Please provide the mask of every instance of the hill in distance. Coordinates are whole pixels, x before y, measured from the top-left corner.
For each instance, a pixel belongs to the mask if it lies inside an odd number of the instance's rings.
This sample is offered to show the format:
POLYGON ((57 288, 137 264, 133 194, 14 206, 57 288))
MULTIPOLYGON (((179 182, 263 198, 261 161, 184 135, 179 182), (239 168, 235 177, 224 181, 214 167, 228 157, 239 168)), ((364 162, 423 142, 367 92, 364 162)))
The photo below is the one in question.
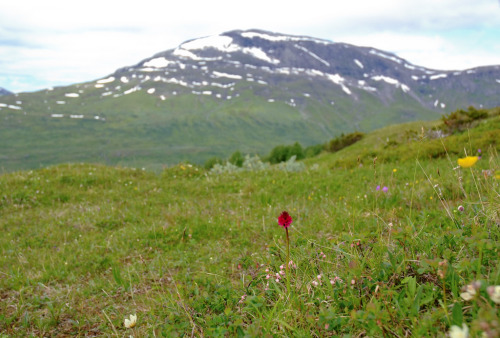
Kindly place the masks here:
POLYGON ((301 36, 294 36, 257 30, 227 32, 217 35, 191 40, 94 81, 30 93, 22 93, 0 98, 0 143, 6 145, 0 154, 1 166, 7 171, 65 162, 98 162, 156 169, 183 161, 201 163, 213 156, 225 157, 237 150, 247 153, 267 153, 272 147, 297 141, 306 146, 324 142, 342 133, 356 130, 367 131, 391 124, 419 120, 433 120, 445 113, 467 106, 490 107, 500 105, 500 66, 483 67, 466 70, 440 71, 417 66, 393 54, 369 47, 361 47, 301 36))

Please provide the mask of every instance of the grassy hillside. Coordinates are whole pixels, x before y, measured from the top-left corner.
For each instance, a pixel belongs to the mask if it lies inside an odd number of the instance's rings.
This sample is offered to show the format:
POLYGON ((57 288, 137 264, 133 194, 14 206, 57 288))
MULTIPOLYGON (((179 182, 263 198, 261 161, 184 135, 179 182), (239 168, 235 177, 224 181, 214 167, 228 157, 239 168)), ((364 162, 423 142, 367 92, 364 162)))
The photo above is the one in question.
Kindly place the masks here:
POLYGON ((88 164, 59 165, 32 171, 22 171, 0 175, 0 313, 0 333, 15 336, 63 336, 67 335, 122 336, 366 336, 441 336, 453 326, 466 325, 473 335, 499 335, 500 297, 491 286, 500 285, 499 239, 500 213, 500 168, 499 145, 500 117, 486 119, 468 131, 441 139, 430 138, 430 123, 417 123, 388 127, 368 134, 363 140, 343 150, 305 161, 305 170, 294 172, 284 170, 284 164, 263 170, 216 174, 182 163, 156 174, 145 170, 88 164), (291 268, 286 273, 286 234, 276 221, 282 210, 287 210, 294 220, 289 230, 291 268), (464 156, 464 148, 469 155, 482 155, 472 168, 457 168, 457 159, 464 156), (126 329, 123 318, 137 314, 136 327, 126 329))
MULTIPOLYGON (((96 89, 93 83, 89 83, 14 96, 3 97, 0 101, 4 106, 13 106, 21 109, 0 107, 0 170, 7 171, 34 169, 56 164, 72 162, 85 162, 142 167, 160 172, 163 167, 186 161, 201 164, 213 156, 226 157, 237 150, 263 154, 276 145, 291 143, 297 141, 306 146, 325 142, 338 134, 355 130, 369 131, 386 125, 410 120, 435 119, 440 113, 422 108, 418 102, 408 97, 397 97, 390 107, 384 105, 372 94, 360 92, 360 102, 355 102, 346 95, 331 105, 331 94, 324 88, 310 88, 312 82, 297 83, 295 90, 313 90, 321 96, 320 101, 303 96, 296 98, 292 107, 287 89, 278 91, 256 84, 239 84, 234 87, 233 99, 229 100, 188 93, 167 96, 164 101, 159 97, 148 94, 143 90, 116 97, 102 96, 103 89, 96 89), (66 97, 66 94, 78 94, 78 97, 66 97), (265 90, 269 91, 260 96, 255 94, 265 90), (268 97, 274 98, 275 102, 268 102, 268 97), (70 118, 71 115, 84 118, 70 118)), ((138 84, 124 84, 121 90, 125 91, 138 84)), ((171 93, 180 88, 169 84, 171 93)))

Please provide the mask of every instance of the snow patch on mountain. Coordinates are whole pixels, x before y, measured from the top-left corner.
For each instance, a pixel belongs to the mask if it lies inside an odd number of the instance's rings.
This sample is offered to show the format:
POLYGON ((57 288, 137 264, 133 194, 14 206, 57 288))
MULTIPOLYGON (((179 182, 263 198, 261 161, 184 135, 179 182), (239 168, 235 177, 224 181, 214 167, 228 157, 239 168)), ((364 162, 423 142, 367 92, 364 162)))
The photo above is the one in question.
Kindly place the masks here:
POLYGON ((342 83, 346 80, 343 77, 338 74, 326 74, 327 79, 328 79, 336 84, 340 85, 343 91, 349 95, 353 94, 352 93, 348 87, 343 84, 345 83, 342 83))
POLYGON ((439 105, 443 110, 446 106, 446 104, 441 102, 441 104, 437 98, 434 103, 434 107, 437 107, 439 105))
POLYGON ((280 63, 280 61, 274 58, 268 56, 262 49, 255 47, 247 47, 242 49, 242 53, 248 54, 256 58, 276 65, 280 63))
POLYGON ((402 62, 402 60, 394 56, 388 55, 377 51, 372 49, 369 53, 375 55, 376 55, 383 58, 388 59, 397 63, 401 64, 402 62))
POLYGON ((180 45, 178 48, 174 50, 173 55, 194 60, 216 61, 222 59, 222 57, 212 58, 206 58, 196 55, 193 51, 201 50, 211 48, 218 50, 225 53, 243 52, 256 58, 273 64, 278 64, 280 61, 267 55, 262 49, 255 47, 242 47, 234 43, 233 42, 233 38, 223 35, 215 35, 186 42, 180 45))
POLYGON ((104 79, 102 79, 97 81, 98 84, 104 84, 113 82, 115 79, 116 78, 112 76, 104 79))
POLYGON ((381 75, 376 75, 378 76, 372 76, 371 79, 377 81, 383 81, 387 83, 391 84, 397 87, 397 88, 401 87, 402 90, 406 93, 410 91, 410 88, 406 85, 401 83, 397 80, 396 79, 381 75))
POLYGON ((433 75, 429 77, 430 80, 434 80, 442 78, 445 78, 449 75, 445 74, 436 74, 438 75, 433 75))
POLYGON ((216 87, 223 88, 225 89, 233 87, 235 84, 234 82, 226 84, 222 84, 214 82, 213 82, 209 85, 216 87))
POLYGON ((340 85, 345 79, 338 74, 326 74, 327 78, 336 84, 338 84, 340 85))
POLYGON ((133 87, 123 92, 125 93, 122 94, 127 95, 136 91, 140 90, 140 87, 136 86, 134 87, 133 87))
POLYGON ((191 84, 190 86, 186 81, 175 79, 177 78, 170 78, 165 80, 166 83, 170 83, 180 85, 186 87, 192 88, 191 84))
POLYGON ((268 34, 261 33, 255 32, 244 32, 240 35, 246 38, 259 38, 267 40, 276 42, 281 41, 289 41, 291 37, 285 36, 275 36, 268 34))
POLYGON ((356 65, 362 69, 364 68, 364 65, 357 59, 352 60, 354 61, 356 65))
MULTIPOLYGON (((277 68, 274 73, 279 74, 290 75, 291 73, 291 68, 285 67, 283 68, 277 68)), ((263 69, 269 71, 271 74, 272 72, 268 67, 267 69, 263 69)))
POLYGON ((330 63, 326 61, 314 53, 308 50, 308 49, 297 44, 294 45, 294 46, 299 49, 305 52, 317 60, 321 62, 327 66, 328 68, 330 65, 330 63))
POLYGON ((370 78, 376 81, 382 81, 386 82, 390 84, 397 85, 399 84, 399 81, 395 79, 381 75, 376 75, 378 76, 373 76, 370 78))
POLYGON ((184 50, 198 50, 208 48, 213 48, 219 50, 223 52, 237 52, 240 48, 237 44, 232 44, 233 40, 231 37, 223 35, 213 35, 215 36, 210 36, 202 38, 189 41, 184 43, 180 45, 180 48, 184 50))
POLYGON ((168 60, 164 57, 157 57, 159 58, 155 58, 148 61, 143 64, 143 67, 162 68, 168 67, 171 64, 176 62, 168 60))
MULTIPOLYGON (((221 57, 223 56, 210 58, 211 57, 201 57, 192 52, 192 51, 180 48, 178 48, 174 50, 173 55, 197 61, 219 61, 223 59, 223 57, 221 57)), ((178 63, 180 69, 185 69, 186 65, 181 63, 178 63)))
POLYGON ((325 40, 317 39, 309 37, 290 36, 286 35, 273 35, 257 32, 249 31, 241 33, 241 36, 247 38, 259 38, 274 42, 289 41, 309 41, 322 44, 331 44, 332 42, 325 40))
POLYGON ((366 81, 362 80, 358 80, 358 82, 359 88, 360 88, 367 91, 373 91, 371 92, 377 91, 377 89, 373 87, 368 86, 366 83, 366 81))
POLYGON ((195 60, 199 60, 202 58, 200 58, 195 54, 188 50, 180 48, 178 48, 174 50, 173 55, 190 59, 195 60))
POLYGON ((138 69, 141 71, 144 72, 154 72, 158 70, 157 68, 147 67, 145 68, 138 69))

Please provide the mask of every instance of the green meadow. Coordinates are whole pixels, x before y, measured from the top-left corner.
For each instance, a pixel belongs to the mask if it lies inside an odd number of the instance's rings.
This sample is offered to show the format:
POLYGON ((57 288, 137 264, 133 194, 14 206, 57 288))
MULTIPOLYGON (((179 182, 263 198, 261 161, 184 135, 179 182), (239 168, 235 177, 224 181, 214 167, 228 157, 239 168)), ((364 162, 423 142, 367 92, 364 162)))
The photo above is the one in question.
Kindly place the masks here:
POLYGON ((500 212, 500 116, 496 108, 486 117, 444 138, 435 137, 441 121, 393 125, 368 134, 360 141, 334 153, 325 152, 305 161, 227 169, 221 174, 184 162, 157 173, 137 168, 113 167, 96 164, 62 164, 41 169, 1 174, 0 179, 0 326, 1 337, 17 336, 220 337, 321 337, 325 336, 372 337, 444 336, 465 327, 471 336, 497 337, 500 333, 500 282, 499 240, 500 212), (294 220, 289 229, 290 266, 286 269, 287 242, 285 231, 278 223, 278 216, 286 209, 294 220), (481 157, 471 168, 458 167, 457 160, 467 155, 481 157), (138 316, 134 326, 123 322, 131 315, 138 316))

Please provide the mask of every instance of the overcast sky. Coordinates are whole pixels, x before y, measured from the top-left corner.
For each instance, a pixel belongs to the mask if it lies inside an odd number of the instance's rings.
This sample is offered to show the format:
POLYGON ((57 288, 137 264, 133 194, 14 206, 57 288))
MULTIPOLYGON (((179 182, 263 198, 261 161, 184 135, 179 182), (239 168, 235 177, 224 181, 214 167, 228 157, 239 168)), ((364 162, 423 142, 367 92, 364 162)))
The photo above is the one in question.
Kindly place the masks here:
POLYGON ((33 91, 49 87, 89 81, 101 78, 124 66, 132 65, 161 51, 174 48, 186 40, 225 32, 230 30, 255 28, 293 35, 305 35, 340 42, 373 47, 394 53, 414 64, 430 68, 448 70, 500 64, 500 0, 310 0, 302 1, 260 0, 246 1, 224 0, 157 0, 126 1, 104 0, 69 1, 65 0, 0 0, 0 86, 14 92, 33 91))

